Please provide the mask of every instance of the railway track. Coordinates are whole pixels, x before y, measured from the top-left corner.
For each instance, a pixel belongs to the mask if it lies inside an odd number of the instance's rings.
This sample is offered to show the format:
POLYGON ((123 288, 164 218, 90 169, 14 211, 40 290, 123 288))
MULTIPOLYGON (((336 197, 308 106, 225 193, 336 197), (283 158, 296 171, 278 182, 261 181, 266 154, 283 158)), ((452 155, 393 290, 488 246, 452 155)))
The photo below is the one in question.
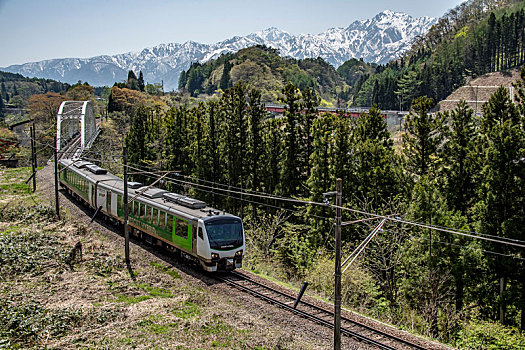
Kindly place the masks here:
MULTIPOLYGON (((303 317, 328 327, 333 328, 333 312, 301 300, 295 309, 294 306, 297 297, 287 294, 253 280, 246 276, 235 272, 228 274, 222 274, 215 276, 219 280, 257 297, 303 317)), ((354 320, 343 317, 341 319, 341 334, 375 346, 381 349, 418 349, 423 350, 428 348, 411 342, 407 340, 374 328, 354 320)))
POLYGON ((80 146, 80 136, 77 136, 74 140, 64 147, 59 154, 59 159, 72 158, 75 154, 80 146))

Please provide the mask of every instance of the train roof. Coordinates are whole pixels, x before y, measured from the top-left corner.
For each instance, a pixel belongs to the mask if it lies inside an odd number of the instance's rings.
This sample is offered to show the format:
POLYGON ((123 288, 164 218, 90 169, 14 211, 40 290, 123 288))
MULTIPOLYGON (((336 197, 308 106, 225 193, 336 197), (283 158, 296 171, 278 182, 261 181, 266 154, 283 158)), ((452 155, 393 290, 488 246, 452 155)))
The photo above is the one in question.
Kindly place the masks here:
MULTIPOLYGON (((211 220, 227 215, 234 216, 221 210, 209 207, 202 201, 155 187, 144 186, 137 182, 132 182, 128 181, 128 198, 131 199, 135 197, 142 202, 149 204, 154 204, 157 206, 176 213, 181 213, 194 219, 211 220)), ((59 163, 98 184, 103 188, 110 189, 123 194, 124 188, 124 180, 91 163, 80 160, 62 159, 59 163)))

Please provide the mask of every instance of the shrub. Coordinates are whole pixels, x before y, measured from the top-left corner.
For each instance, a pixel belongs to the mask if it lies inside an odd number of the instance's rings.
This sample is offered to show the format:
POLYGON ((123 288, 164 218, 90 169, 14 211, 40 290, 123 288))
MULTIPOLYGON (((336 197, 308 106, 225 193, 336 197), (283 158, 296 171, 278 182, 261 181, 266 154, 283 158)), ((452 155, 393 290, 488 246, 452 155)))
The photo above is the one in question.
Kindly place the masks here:
POLYGON ((504 326, 498 323, 494 323, 486 321, 474 320, 465 326, 465 328, 459 332, 458 339, 455 345, 460 349, 484 349, 488 350, 505 349, 525 349, 525 339, 517 329, 504 326))

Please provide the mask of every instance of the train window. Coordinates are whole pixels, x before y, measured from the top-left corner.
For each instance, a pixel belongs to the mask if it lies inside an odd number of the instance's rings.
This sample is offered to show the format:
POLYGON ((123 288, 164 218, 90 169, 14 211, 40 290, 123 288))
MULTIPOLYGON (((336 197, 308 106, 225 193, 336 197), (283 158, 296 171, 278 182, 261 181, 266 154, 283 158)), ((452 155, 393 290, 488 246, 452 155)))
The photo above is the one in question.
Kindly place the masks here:
POLYGON ((149 223, 151 223, 152 217, 152 208, 150 206, 146 206, 146 210, 145 221, 149 223))
POLYGON ((111 212, 111 192, 109 191, 107 191, 106 205, 106 209, 108 213, 111 212))
POLYGON ((204 239, 203 236, 203 232, 201 227, 198 227, 198 236, 200 239, 204 239))
POLYGON ((152 224, 156 226, 158 225, 158 219, 159 213, 158 209, 154 208, 152 208, 152 224))
POLYGON ((160 211, 159 216, 159 226, 162 228, 166 228, 166 213, 162 211, 160 211))
POLYGON ((185 221, 181 219, 177 218, 176 224, 176 228, 175 233, 176 235, 186 239, 188 238, 188 223, 185 221))
POLYGON ((139 215, 139 203, 135 201, 133 201, 133 215, 136 217, 140 216, 139 215))
POLYGON ((171 215, 167 215, 167 223, 166 228, 169 233, 173 232, 173 225, 174 217, 171 215))
POLYGON ((123 204, 122 197, 121 195, 117 195, 117 211, 123 210, 123 204))
POLYGON ((145 205, 142 203, 138 203, 139 207, 139 211, 138 215, 141 220, 144 220, 145 212, 145 205))

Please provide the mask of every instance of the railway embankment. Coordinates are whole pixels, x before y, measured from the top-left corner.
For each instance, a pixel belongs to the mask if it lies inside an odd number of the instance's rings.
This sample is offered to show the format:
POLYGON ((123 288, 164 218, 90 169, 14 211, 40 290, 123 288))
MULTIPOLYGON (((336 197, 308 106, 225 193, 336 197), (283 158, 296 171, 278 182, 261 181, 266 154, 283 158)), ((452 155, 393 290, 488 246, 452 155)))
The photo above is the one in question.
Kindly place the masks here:
MULTIPOLYGON (((34 195, 24 183, 30 174, 30 169, 0 170, 0 325, 0 348, 99 349, 205 349, 214 348, 237 349, 325 349, 331 347, 332 335, 331 330, 304 320, 283 310, 234 289, 142 242, 131 242, 131 268, 126 267, 123 257, 124 241, 117 228, 96 220, 90 225, 90 211, 61 193, 60 198, 62 219, 58 220, 53 210, 53 166, 45 168, 38 173, 38 191, 34 195)), ((362 345, 345 338, 345 348, 363 348, 362 345)))

